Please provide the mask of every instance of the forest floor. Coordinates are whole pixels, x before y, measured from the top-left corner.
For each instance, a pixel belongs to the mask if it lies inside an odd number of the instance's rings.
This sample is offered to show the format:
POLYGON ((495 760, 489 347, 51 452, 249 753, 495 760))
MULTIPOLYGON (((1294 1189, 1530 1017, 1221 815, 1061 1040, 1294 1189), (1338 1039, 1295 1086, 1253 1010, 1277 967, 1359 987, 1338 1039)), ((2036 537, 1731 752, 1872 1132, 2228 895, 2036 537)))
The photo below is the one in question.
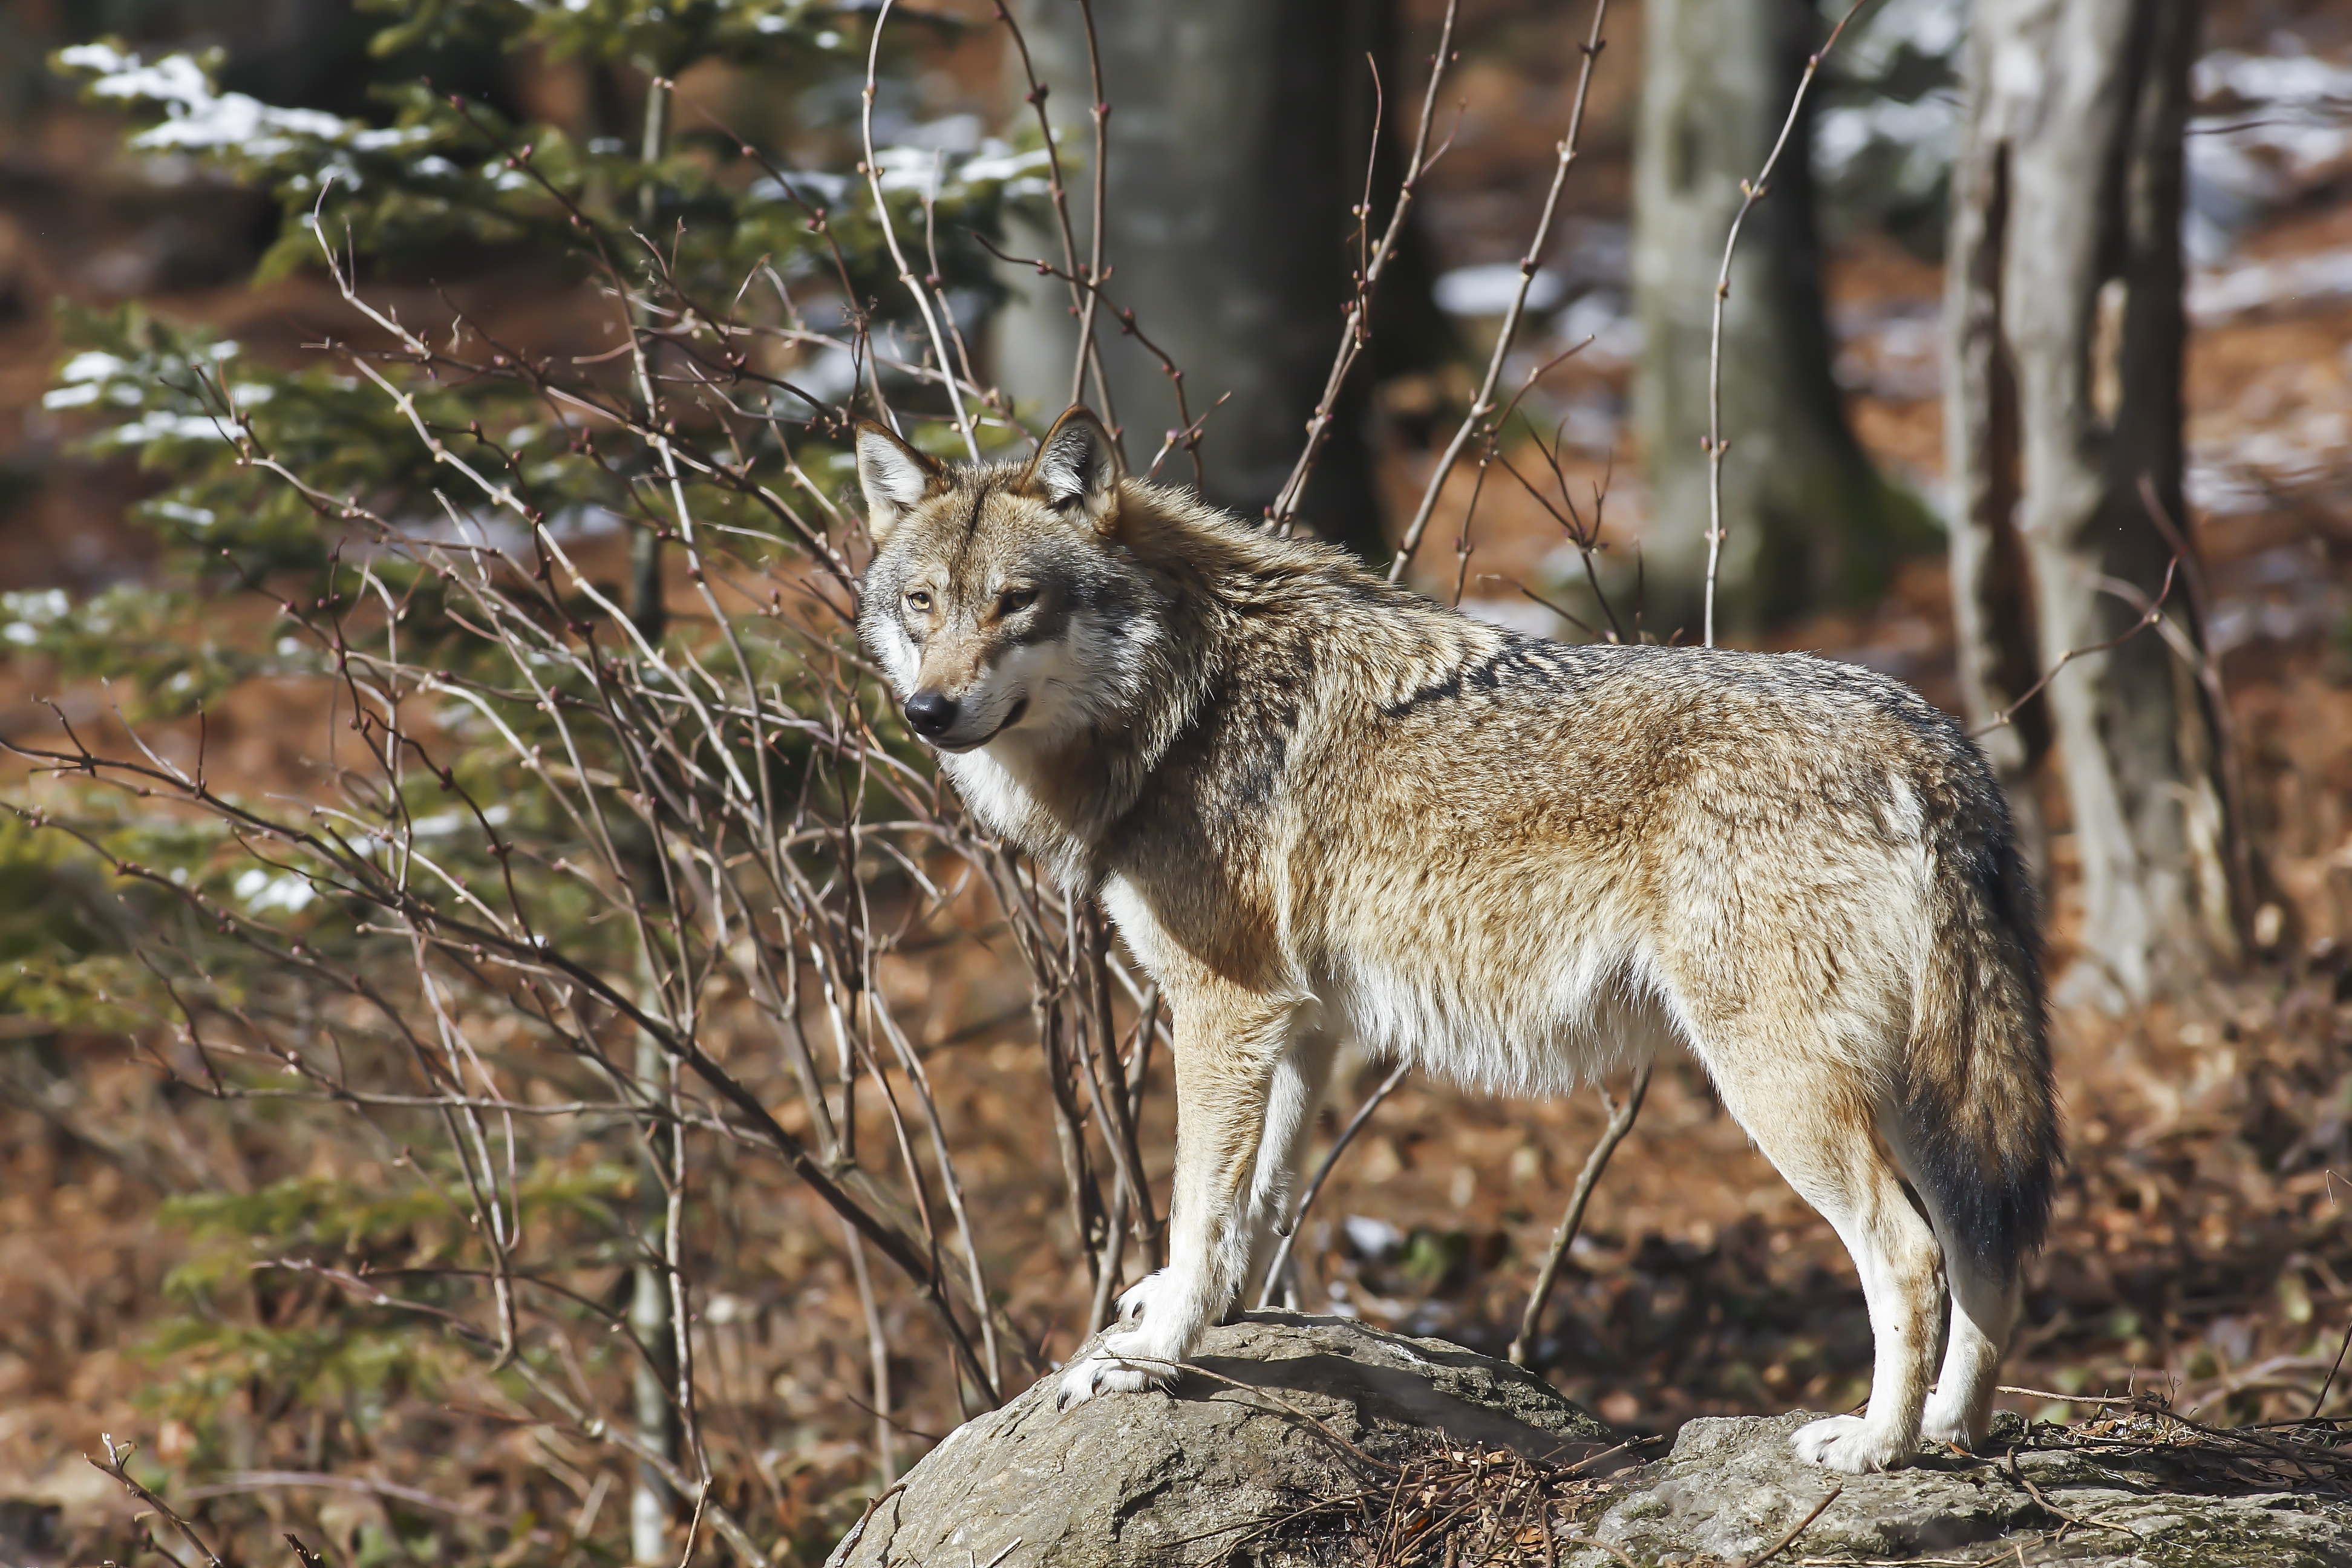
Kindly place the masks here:
MULTIPOLYGON (((2352 1380, 2336 1373, 2352 1314, 2352 288, 2297 285, 2352 254, 2352 164, 2312 175, 2203 276, 2188 382, 2190 490, 2256 841, 2283 892, 2279 942, 2257 962, 2126 1016, 2064 1012, 2054 1034, 2072 1151, 2051 1244, 2030 1275, 2028 1324, 2009 1364, 2012 1407, 2050 1419, 2084 1413, 2063 1398, 2154 1388, 2217 1423, 2352 1410, 2352 1380)), ((34 1560, 37 1527, 95 1547, 120 1527, 120 1489, 83 1463, 104 1432, 139 1435, 194 1500, 350 1544, 394 1520, 413 1550, 499 1522, 526 1546, 551 1526, 515 1478, 536 1467, 578 1478, 562 1525, 584 1535, 622 1472, 608 1457, 528 1427, 457 1373, 437 1391, 208 1386, 215 1426, 197 1421, 167 1332, 185 1307, 165 1280, 211 1244, 162 1209, 175 1193, 250 1190, 289 1174, 383 1180, 387 1158, 305 1121, 280 1138, 159 1087, 120 1041, 25 1037, 0 1024, 0 1563, 34 1560)), ((1861 1294, 1837 1238, 1766 1164, 1689 1067, 1665 1071, 1601 1188, 1560 1287, 1541 1354, 1556 1384, 1622 1429, 1668 1434, 1691 1415, 1849 1408, 1867 1391, 1870 1340, 1861 1294)), ((173 317, 215 321, 266 354, 292 354, 328 304, 315 281, 251 290, 233 280, 234 219, 144 186, 97 117, 58 112, 0 149, 0 588, 91 587, 142 571, 153 541, 123 515, 142 484, 125 464, 75 456, 38 402, 58 358, 50 300, 138 297, 173 317)), ((1383 1106, 1331 1180, 1301 1241, 1305 1304, 1498 1353, 1512 1335, 1530 1275, 1604 1116, 1593 1094, 1548 1103, 1474 1097, 1412 1079, 1383 1106)), ((719 1446, 738 1457, 750 1511, 813 1543, 852 1517, 873 1476, 858 1304, 830 1223, 773 1171, 719 1195, 736 1214, 729 1289, 706 1302, 719 1446)), ((976 1141, 965 1181, 1024 1216, 1051 1215, 1060 1190, 1017 983, 971 945, 967 967, 898 973, 945 1109, 976 1141)), ((1841 241, 1828 276, 1854 425, 1874 457, 1924 489, 1941 468, 1934 335, 1941 274, 1885 239, 1841 241)), ((1943 563, 1918 559, 1877 605, 1775 629, 1769 640, 1887 669, 1956 704, 1943 563)), ((1622 427, 1628 365, 1595 353, 1546 380, 1544 395, 1577 426, 1574 472, 1616 475, 1612 519, 1638 532, 1640 500, 1622 427)), ((1465 143, 1460 185, 1433 202, 1465 265, 1525 209, 1532 132, 1512 139, 1465 143)), ((1559 530, 1522 497, 1484 502, 1474 569, 1505 584, 1559 575, 1559 530)), ((1077 1341, 1066 1252, 995 1260, 1039 1355, 1059 1358, 1077 1341)), ((257 700, 219 740, 244 777, 298 776, 310 719, 257 700)), ((1596 174, 1571 233, 1605 238, 1623 203, 1623 94, 1604 103, 1596 174)), ((907 1368, 902 1462, 958 1418, 944 1382, 907 1368)), ((459 284, 527 336, 540 310, 529 279, 489 271, 459 284)), ((2053 790, 2054 967, 2074 961, 2063 800, 2053 790)), ((1565 86, 1497 45, 1472 64, 1543 110, 1565 86)), ((28 733, 40 669, 0 668, 5 732, 28 733)), ((2294 13, 2313 46, 2346 58, 2342 6, 2294 13)), ((300 1291, 253 1289, 249 1309, 282 1324, 317 1309, 300 1291)), ((1392 448, 1385 473, 1397 494, 1416 492, 1428 454, 1392 448)), ((1144 1152, 1163 1182, 1172 1143, 1164 1089, 1144 1152)), ((1378 1079, 1361 1072, 1336 1091, 1335 1120, 1378 1079)), ((1452 550, 1422 581, 1450 595, 1452 550)), ((1525 24, 1494 6, 1491 38, 1525 24)))

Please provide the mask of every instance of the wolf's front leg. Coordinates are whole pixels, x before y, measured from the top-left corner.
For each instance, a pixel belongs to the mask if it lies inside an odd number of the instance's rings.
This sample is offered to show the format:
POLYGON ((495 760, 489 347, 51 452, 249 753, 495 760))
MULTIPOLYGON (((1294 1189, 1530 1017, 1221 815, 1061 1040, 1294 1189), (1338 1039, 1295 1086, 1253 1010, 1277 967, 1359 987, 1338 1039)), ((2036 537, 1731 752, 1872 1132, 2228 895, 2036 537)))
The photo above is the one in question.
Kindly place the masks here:
POLYGON ((1293 1008, 1222 995, 1200 999, 1174 997, 1178 1033, 1175 1058, 1178 1124, 1169 1265, 1121 1295, 1123 1327, 1107 1335, 1094 1352, 1069 1363, 1059 1381, 1058 1403, 1066 1406, 1104 1392, 1130 1392, 1169 1384, 1202 1329, 1218 1320, 1233 1299, 1249 1266, 1251 1194, 1276 1069, 1292 1041, 1293 1008))
POLYGON ((1226 1315, 1257 1307, 1268 1286, 1267 1274, 1283 1237, 1291 1230, 1300 1192, 1303 1158, 1328 1088, 1339 1042, 1327 1034, 1304 1033, 1279 1059, 1269 1091, 1264 1126, 1247 1202, 1247 1239, 1241 1289, 1226 1315))

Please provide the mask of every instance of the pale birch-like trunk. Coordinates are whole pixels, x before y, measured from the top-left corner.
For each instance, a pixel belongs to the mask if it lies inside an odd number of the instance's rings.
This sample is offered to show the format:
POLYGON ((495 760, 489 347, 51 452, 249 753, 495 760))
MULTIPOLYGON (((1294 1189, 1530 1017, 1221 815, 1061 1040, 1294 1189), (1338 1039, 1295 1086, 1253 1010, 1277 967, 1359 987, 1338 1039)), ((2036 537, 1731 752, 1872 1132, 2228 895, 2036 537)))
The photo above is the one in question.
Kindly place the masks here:
MULTIPOLYGON (((1953 476, 1952 554, 1964 691, 1979 722, 2002 713, 2063 651, 2093 647, 2127 631, 2159 589, 2173 552, 2143 496, 2181 519, 2183 316, 2180 244, 2182 143, 2198 14, 2189 0, 1980 0, 1966 63, 1966 142, 1957 172, 1948 289, 1948 465, 1953 476)), ((2046 744, 2062 767, 2084 901, 2081 960, 2063 990, 2113 1006, 2149 997, 2168 971, 2235 951, 2230 849, 2213 718, 2192 670, 2170 644, 2196 636, 2179 592, 2167 604, 2179 637, 2146 633, 2073 662, 2045 688, 2046 720, 1984 738, 2021 804, 2046 744)))

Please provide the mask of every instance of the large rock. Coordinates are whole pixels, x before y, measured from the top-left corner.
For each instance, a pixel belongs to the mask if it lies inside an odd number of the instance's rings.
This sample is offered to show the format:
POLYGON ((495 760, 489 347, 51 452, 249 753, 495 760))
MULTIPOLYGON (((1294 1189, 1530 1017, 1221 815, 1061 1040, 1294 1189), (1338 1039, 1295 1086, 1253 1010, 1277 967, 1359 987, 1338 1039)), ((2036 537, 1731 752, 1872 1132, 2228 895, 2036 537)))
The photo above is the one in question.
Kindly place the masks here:
MULTIPOLYGON (((1912 1468, 1884 1475, 1839 1477, 1795 1458, 1788 1438, 1811 1415, 1780 1417, 1699 1419, 1686 1423, 1668 1458, 1625 1479, 1590 1532, 1643 1563, 1741 1563, 1778 1542, 1834 1489, 1843 1489, 1776 1562, 1880 1562, 1916 1558, 1980 1563, 2074 1562, 2167 1568, 2352 1568, 2352 1504, 2281 1490, 2217 1496, 2185 1490, 2177 1468, 2155 1456, 2019 1448, 2015 1479, 2007 1459, 1927 1454, 1912 1468)), ((1583 1568, 1618 1563, 1615 1554, 1562 1546, 1561 1560, 1583 1568)))
MULTIPOLYGON (((950 1435, 833 1554, 833 1568, 1133 1568, 1221 1563, 1238 1542, 1255 1563, 1339 1562, 1324 1550, 1284 1551, 1277 1525, 1315 1502, 1389 1489, 1376 1461, 1512 1449, 1539 1466, 1570 1464, 1613 1446, 1607 1430, 1532 1375, 1454 1346, 1381 1332, 1350 1321, 1263 1312, 1204 1334, 1190 1373, 1169 1394, 1110 1396, 1056 1413, 1052 1378, 950 1435)), ((1842 1492, 1774 1562, 1777 1568, 1824 1563, 2092 1563, 2120 1568, 2352 1568, 2352 1503, 2271 1487, 2253 1470, 2186 1450, 2070 1449, 2024 1445, 1985 1459, 1928 1452, 1915 1467, 1888 1475, 1843 1478, 1796 1458, 1789 1438, 1811 1415, 1691 1420, 1664 1459, 1607 1478, 1560 1482, 1555 1557, 1573 1568, 1742 1563, 1776 1544, 1836 1488, 1842 1492)), ((1518 1541, 1519 1562, 1542 1561, 1538 1542, 1518 1541)))
POLYGON ((1105 1396, 1057 1413, 1051 1376, 1013 1402, 953 1431, 831 1556, 831 1565, 938 1564, 940 1568, 1118 1568, 1218 1563, 1236 1539, 1315 1501, 1361 1489, 1374 1469, 1348 1452, 1348 1446, 1391 1461, 1438 1438, 1468 1447, 1509 1448, 1536 1460, 1569 1461, 1610 1446, 1607 1429, 1529 1373, 1451 1345, 1382 1332, 1349 1320, 1265 1312, 1206 1331, 1191 1359, 1211 1377, 1189 1373, 1170 1393, 1105 1396))

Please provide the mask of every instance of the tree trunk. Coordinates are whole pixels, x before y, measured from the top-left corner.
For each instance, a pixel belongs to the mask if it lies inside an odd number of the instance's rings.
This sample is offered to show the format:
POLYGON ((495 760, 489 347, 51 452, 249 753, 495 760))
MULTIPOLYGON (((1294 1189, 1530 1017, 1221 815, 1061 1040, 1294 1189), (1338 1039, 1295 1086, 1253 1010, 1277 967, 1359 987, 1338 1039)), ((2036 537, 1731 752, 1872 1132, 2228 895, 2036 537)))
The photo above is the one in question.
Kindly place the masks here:
MULTIPOLYGON (((1951 261, 1947 458, 1954 477, 1953 567, 1964 691, 1980 722, 2006 710, 2065 650, 2090 648, 2128 631, 2162 585, 2173 551, 2146 497, 2180 520, 2183 321, 2179 242, 2183 136, 2198 16, 2187 0, 1981 0, 1965 70, 1966 143, 1957 173, 1951 261)), ((2113 1006, 2147 998, 2168 966, 2236 951, 2235 903, 2214 715, 2190 667, 2153 630, 2074 660, 2045 688, 2046 725, 1990 734, 1986 743, 2021 801, 2043 751, 2053 744, 2063 771, 2084 895, 2083 958, 2064 989, 2113 1006)), ((2178 591, 2166 605, 2174 640, 2193 649, 2196 629, 2178 591)))
MULTIPOLYGON (((1741 200, 1741 183, 1757 175, 1779 134, 1822 23, 1809 0, 1648 0, 1643 12, 1643 79, 1634 166, 1633 284, 1645 341, 1635 380, 1635 418, 1654 504, 1643 542, 1645 623, 1697 636, 1709 511, 1706 454, 1711 302, 1727 231, 1741 200)), ((1768 191, 1748 217, 1730 278, 1722 353, 1724 542, 1718 579, 1718 620, 1737 629, 1828 599, 1863 596, 1882 584, 1895 558, 1934 536, 1925 506, 1879 476, 1853 437, 1834 379, 1821 288, 1805 120, 1799 120, 1768 191)))
POLYGON ((1979 737, 2011 804, 2021 843, 2039 881, 2048 885, 2050 847, 2035 781, 2051 747, 2049 703, 2032 690, 2043 663, 2034 626, 2025 544, 2017 529, 2019 468, 2018 392, 2014 367, 2002 342, 2002 248, 2009 216, 2009 154, 1997 140, 1971 138, 1955 158, 1946 273, 1946 399, 1949 554, 1959 680, 1969 716, 1979 726, 2011 719, 1979 737))
MULTIPOLYGON (((1203 416, 1203 494, 1253 516, 1271 502, 1289 474, 1337 347, 1370 141, 1372 97, 1365 54, 1383 52, 1391 0, 1188 0, 1183 4, 1102 4, 1094 8, 1110 115, 1106 235, 1108 291, 1181 369, 1192 417, 1203 416)), ((1015 269, 1006 277, 1016 297, 998 317, 993 363, 1024 412, 1049 417, 1072 398, 1072 362, 1079 332, 1064 284, 1015 269)), ((1089 239, 1093 132, 1085 30, 1077 5, 1033 3, 1020 9, 1062 152, 1083 262, 1089 239)), ((1381 538, 1360 384, 1332 430, 1301 515, 1317 531, 1377 553, 1381 538)), ((1096 331, 1114 405, 1108 409, 1132 468, 1147 466, 1180 421, 1171 384, 1158 362, 1104 311, 1096 331)), ((1060 232, 1051 224, 1016 230, 1015 246, 1061 264, 1060 232)), ((1412 110, 1422 77, 1401 84, 1383 64, 1389 127, 1412 110)), ((1189 483, 1192 465, 1180 449, 1161 464, 1161 479, 1189 483)))
MULTIPOLYGON (((677 1426, 671 1403, 677 1360, 669 1281, 660 1267, 642 1260, 633 1265, 628 1318, 631 1331, 648 1353, 631 1360, 632 1402, 636 1438, 651 1451, 675 1460, 678 1457, 677 1426)), ((658 1568, 671 1560, 670 1532, 679 1500, 654 1466, 640 1459, 635 1468, 629 1507, 630 1558, 633 1568, 658 1568)), ((636 1210, 646 1246, 659 1247, 668 1220, 665 1186, 648 1154, 636 1210)), ((637 1079, 651 1103, 665 1104, 670 1068, 663 1051, 648 1037, 639 1037, 635 1063, 637 1079)), ((658 992, 641 964, 646 994, 658 1001, 658 992)), ((660 1150, 669 1133, 659 1130, 650 1134, 655 1151, 660 1150)))

